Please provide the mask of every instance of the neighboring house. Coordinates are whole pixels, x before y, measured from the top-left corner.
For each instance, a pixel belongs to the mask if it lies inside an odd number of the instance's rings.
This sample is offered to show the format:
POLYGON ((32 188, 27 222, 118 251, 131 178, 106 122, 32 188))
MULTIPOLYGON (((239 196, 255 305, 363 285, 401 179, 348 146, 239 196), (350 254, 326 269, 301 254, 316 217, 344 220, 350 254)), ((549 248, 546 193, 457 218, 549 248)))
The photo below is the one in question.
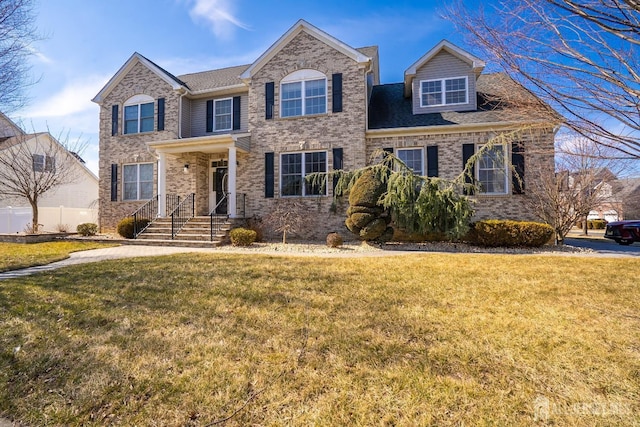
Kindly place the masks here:
POLYGON ((640 219, 640 178, 623 178, 604 181, 598 185, 596 189, 602 196, 602 201, 589 212, 588 219, 604 219, 609 222, 614 221, 640 219))
POLYGON ((378 47, 353 48, 301 19, 252 64, 179 76, 175 76, 138 53, 133 54, 92 101, 100 104, 100 214, 103 230, 113 230, 119 221, 158 195, 158 215, 166 215, 169 196, 195 193, 195 215, 207 215, 216 209, 233 217, 268 215, 276 199, 295 198, 306 205, 312 223, 301 235, 306 238, 323 238, 331 230, 344 230, 345 205, 332 210, 332 183, 324 189, 305 184, 305 175, 364 167, 376 149, 392 150, 419 174, 452 179, 461 173, 466 160, 493 136, 535 124, 514 143, 497 144, 476 163, 474 174, 483 189, 472 197, 476 200, 476 218, 534 219, 526 204, 526 188, 533 180, 533 170, 553 171, 554 123, 541 123, 529 114, 518 114, 517 105, 499 100, 515 93, 531 98, 530 94, 503 74, 482 74, 484 62, 444 40, 406 69, 404 82, 380 85, 378 47), (522 174, 522 180, 512 180, 513 168, 522 174))
MULTIPOLYGON (((98 219, 97 201, 98 197, 98 178, 86 166, 83 160, 75 153, 65 151, 73 169, 73 181, 63 185, 43 194, 38 200, 39 214, 39 223, 42 224, 41 231, 56 231, 65 226, 70 231, 74 231, 78 223, 91 222, 97 223, 98 219)), ((34 174, 55 168, 55 158, 45 151, 43 147, 59 146, 63 150, 62 145, 52 136, 48 133, 38 133, 28 134, 3 114, 0 112, 0 151, 22 143, 26 148, 25 152, 31 156, 31 165, 34 174)), ((22 198, 10 198, 0 193, 0 233, 12 233, 24 231, 32 219, 30 206, 27 200, 22 198)))

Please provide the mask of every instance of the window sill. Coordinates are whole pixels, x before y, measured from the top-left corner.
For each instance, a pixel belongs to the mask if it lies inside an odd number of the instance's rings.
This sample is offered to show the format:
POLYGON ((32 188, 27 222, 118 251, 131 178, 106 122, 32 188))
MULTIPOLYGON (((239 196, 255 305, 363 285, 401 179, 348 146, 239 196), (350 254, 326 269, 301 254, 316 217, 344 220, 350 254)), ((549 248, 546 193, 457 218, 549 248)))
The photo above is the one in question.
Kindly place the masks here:
POLYGON ((291 120, 307 118, 313 118, 329 116, 329 113, 320 113, 316 114, 302 115, 296 116, 278 117, 278 120, 291 120))

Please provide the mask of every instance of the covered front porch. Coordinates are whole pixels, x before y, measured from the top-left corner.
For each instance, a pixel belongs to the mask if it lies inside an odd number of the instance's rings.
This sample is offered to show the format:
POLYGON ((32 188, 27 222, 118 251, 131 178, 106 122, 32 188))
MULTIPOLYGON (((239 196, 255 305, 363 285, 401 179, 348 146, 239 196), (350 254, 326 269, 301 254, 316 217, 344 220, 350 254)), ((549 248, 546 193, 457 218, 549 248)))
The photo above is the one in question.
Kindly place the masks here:
POLYGON ((193 215, 198 216, 215 214, 227 215, 231 218, 239 218, 245 215, 245 198, 237 192, 239 157, 250 152, 250 133, 241 134, 228 134, 149 142, 148 147, 156 152, 158 159, 157 175, 158 213, 159 218, 169 215, 168 205, 172 195, 193 195, 193 215))

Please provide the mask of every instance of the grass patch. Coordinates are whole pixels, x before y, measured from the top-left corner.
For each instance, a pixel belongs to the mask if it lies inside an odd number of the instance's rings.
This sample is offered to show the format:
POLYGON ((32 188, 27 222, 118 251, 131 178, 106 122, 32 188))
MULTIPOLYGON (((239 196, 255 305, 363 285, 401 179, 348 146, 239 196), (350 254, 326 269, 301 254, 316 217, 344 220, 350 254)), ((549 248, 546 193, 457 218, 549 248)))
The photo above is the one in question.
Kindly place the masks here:
POLYGON ((0 289, 0 412, 30 425, 162 425, 205 426, 226 420, 223 425, 532 425, 536 403, 542 398, 550 403, 549 423, 556 426, 595 425, 629 425, 637 421, 640 407, 640 291, 637 285, 638 260, 598 259, 598 263, 570 257, 439 254, 343 259, 188 254, 165 257, 123 260, 81 265, 29 277, 4 281, 0 289))
POLYGON ((113 244, 109 244, 94 242, 57 241, 55 242, 35 243, 31 244, 11 243, 0 243, 0 272, 18 269, 46 264, 68 258, 70 253, 78 251, 114 246, 113 244))

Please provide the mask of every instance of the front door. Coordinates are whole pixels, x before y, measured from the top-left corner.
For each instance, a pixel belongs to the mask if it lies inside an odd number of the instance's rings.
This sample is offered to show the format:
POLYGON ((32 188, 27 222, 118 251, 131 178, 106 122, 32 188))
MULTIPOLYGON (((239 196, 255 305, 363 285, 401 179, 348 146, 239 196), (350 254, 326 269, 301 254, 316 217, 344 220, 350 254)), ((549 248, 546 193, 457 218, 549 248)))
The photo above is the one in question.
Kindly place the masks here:
POLYGON ((216 196, 216 214, 227 214, 227 191, 228 193, 227 183, 228 179, 227 174, 227 167, 217 167, 214 174, 212 174, 214 179, 213 186, 216 196))

